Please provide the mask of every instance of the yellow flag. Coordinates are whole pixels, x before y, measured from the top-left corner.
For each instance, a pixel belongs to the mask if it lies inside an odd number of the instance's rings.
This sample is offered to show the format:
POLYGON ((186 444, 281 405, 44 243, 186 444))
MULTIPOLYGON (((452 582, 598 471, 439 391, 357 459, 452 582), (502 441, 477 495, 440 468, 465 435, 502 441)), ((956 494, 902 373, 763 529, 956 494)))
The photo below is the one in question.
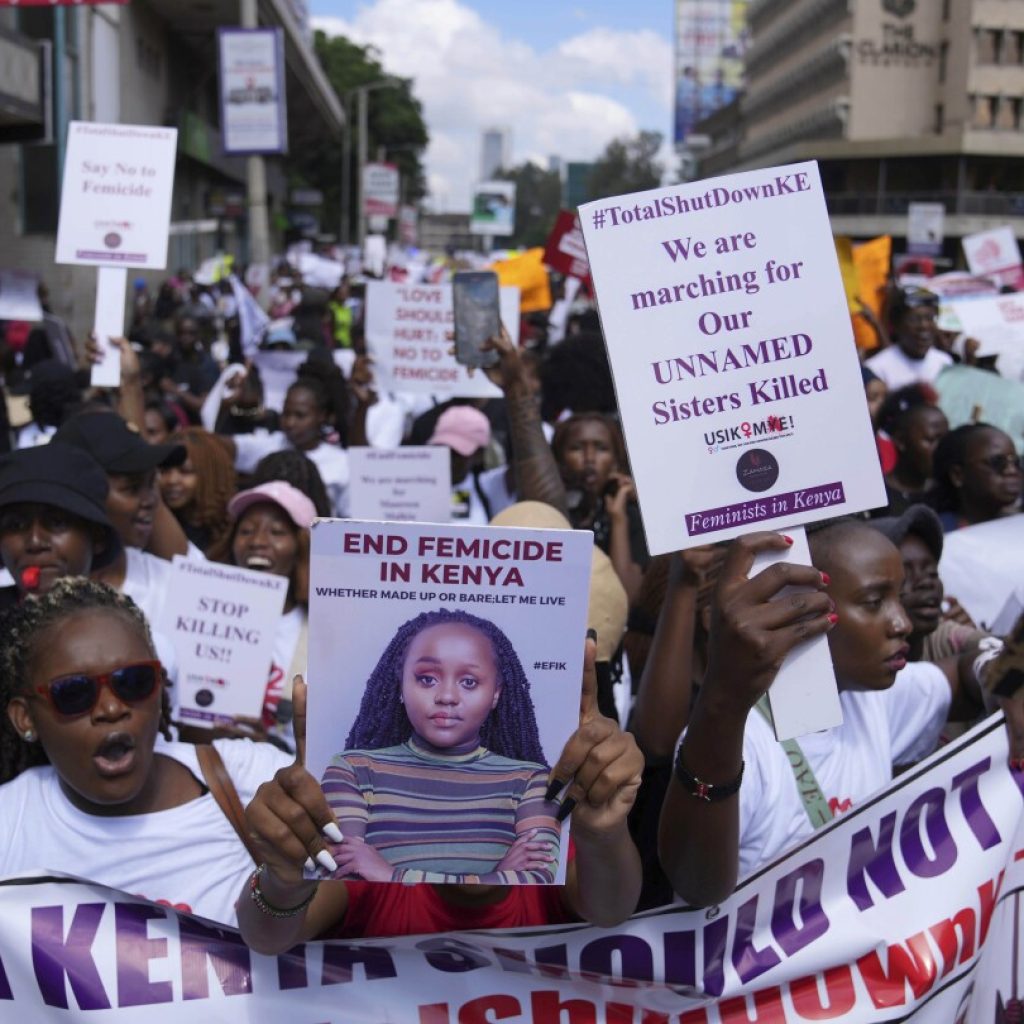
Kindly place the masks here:
MULTIPOLYGON (((892 249, 892 240, 890 236, 880 236, 853 247, 852 255, 860 287, 859 297, 880 321, 882 314, 885 290, 889 275, 892 249)), ((861 314, 853 318, 854 333, 858 349, 869 351, 878 346, 878 335, 861 314)))
POLYGON ((856 266, 853 259, 853 246, 851 241, 848 237, 840 236, 834 236, 834 242, 849 310, 852 314, 859 312, 860 307, 857 301, 859 294, 859 278, 856 266))
POLYGON ((552 299, 547 271, 543 263, 543 248, 538 247, 528 250, 520 255, 496 262, 489 268, 497 273, 500 285, 518 287, 521 293, 520 302, 520 312, 525 313, 550 309, 552 305, 552 299))

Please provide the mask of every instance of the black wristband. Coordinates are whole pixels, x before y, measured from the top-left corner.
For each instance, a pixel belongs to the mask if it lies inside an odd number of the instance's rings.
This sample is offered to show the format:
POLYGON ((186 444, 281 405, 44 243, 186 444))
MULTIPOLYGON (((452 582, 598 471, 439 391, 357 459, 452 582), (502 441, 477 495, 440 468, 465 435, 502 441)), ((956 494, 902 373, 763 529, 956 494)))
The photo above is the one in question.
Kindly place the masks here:
POLYGON ((682 744, 680 744, 676 755, 674 773, 676 778, 688 793, 696 798, 709 802, 715 802, 729 798, 739 791, 742 781, 745 766, 742 760, 738 775, 733 781, 722 785, 716 785, 703 781, 692 773, 684 764, 682 754, 682 744))

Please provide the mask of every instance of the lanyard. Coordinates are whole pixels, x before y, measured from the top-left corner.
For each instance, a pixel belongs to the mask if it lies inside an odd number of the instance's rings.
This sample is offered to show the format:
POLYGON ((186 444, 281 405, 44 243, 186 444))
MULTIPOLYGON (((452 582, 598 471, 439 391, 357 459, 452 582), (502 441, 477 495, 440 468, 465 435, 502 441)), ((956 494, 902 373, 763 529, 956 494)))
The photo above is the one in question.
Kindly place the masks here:
MULTIPOLYGON (((779 741, 785 752, 794 777, 795 783, 806 813, 814 829, 818 829, 832 820, 833 812, 820 787, 812 768, 799 744, 793 739, 779 741)), ((766 695, 760 698, 755 707, 771 726, 773 723, 766 695)))

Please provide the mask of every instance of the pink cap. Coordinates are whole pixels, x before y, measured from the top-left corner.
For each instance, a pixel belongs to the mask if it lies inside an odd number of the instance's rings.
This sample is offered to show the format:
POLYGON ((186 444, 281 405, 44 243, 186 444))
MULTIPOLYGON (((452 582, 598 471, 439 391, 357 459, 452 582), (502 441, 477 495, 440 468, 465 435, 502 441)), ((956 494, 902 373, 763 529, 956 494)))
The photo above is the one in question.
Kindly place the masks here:
POLYGON ((427 444, 444 444, 466 458, 489 444, 491 436, 490 423, 487 417, 479 410, 471 406, 459 405, 448 408, 438 419, 433 434, 427 444))
POLYGON ((312 501, 298 489, 283 481, 269 481, 235 495, 228 503, 229 516, 236 520, 251 506, 261 503, 271 502, 281 507, 298 527, 308 529, 317 515, 316 509, 312 501))

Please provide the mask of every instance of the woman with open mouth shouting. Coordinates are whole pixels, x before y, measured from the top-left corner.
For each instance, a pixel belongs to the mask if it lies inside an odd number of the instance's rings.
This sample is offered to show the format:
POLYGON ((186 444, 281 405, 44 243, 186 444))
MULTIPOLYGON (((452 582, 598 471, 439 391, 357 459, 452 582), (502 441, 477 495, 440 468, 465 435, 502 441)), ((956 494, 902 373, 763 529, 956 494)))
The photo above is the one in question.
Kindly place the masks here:
POLYGON ((253 863, 244 843, 219 805, 221 789, 212 770, 209 788, 204 764, 215 749, 244 803, 287 759, 270 745, 222 740, 202 754, 194 745, 170 741, 165 681, 146 621, 132 601, 105 585, 81 576, 58 579, 44 595, 28 598, 9 611, 1 626, 6 641, 0 651, 0 763, 0 817, 6 825, 0 838, 0 867, 7 876, 40 868, 67 872, 218 921, 234 924, 236 894, 253 863))

